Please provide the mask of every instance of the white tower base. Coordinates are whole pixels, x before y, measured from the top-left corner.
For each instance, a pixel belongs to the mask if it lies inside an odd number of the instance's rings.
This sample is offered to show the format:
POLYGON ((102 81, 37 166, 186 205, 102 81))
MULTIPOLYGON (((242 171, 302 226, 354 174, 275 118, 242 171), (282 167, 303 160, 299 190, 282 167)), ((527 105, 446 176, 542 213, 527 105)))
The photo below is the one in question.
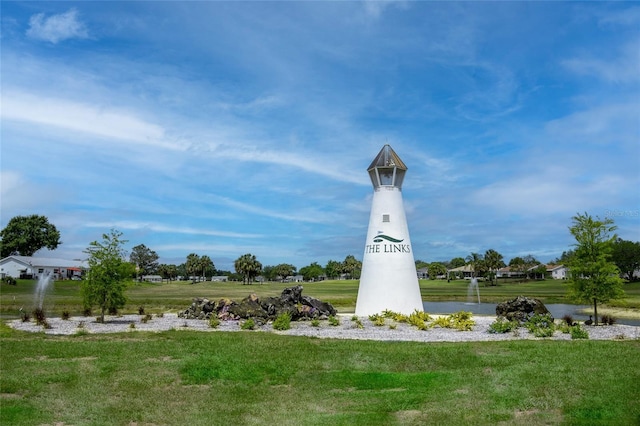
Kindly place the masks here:
POLYGON ((385 310, 411 315, 415 310, 423 311, 423 306, 403 203, 401 189, 396 186, 382 186, 375 187, 363 261, 355 313, 359 316, 366 316, 383 312, 385 310))

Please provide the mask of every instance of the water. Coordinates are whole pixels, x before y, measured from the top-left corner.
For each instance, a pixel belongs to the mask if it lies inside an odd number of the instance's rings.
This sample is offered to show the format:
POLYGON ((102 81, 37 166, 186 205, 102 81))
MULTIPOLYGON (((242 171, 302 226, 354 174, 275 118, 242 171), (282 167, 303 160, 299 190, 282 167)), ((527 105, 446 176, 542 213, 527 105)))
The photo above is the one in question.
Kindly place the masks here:
MULTIPOLYGON (((431 314, 450 314, 462 311, 466 311, 478 315, 485 315, 496 316, 495 309, 498 304, 486 303, 473 303, 471 304, 463 302, 423 302, 424 311, 431 314)), ((571 315, 575 321, 583 321, 589 319, 589 314, 584 314, 579 311, 586 309, 592 311, 592 306, 586 305, 556 304, 544 304, 551 313, 554 318, 561 319, 565 315, 571 315)), ((636 319, 622 318, 617 318, 616 324, 640 326, 640 320, 636 319)))
POLYGON ((477 303, 480 304, 480 296, 479 291, 478 280, 474 277, 470 282, 468 289, 467 302, 467 303, 471 304, 474 303, 474 288, 477 295, 477 303))
POLYGON ((35 295, 35 308, 42 310, 43 308, 44 301, 46 294, 50 287, 52 282, 53 282, 52 277, 50 272, 46 272, 41 274, 36 286, 35 295))

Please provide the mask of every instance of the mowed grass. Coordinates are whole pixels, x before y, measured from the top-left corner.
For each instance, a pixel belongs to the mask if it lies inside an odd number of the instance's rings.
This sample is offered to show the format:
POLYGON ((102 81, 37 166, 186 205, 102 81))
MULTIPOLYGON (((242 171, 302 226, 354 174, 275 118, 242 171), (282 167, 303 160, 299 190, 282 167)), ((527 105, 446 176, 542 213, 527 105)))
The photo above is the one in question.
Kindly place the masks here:
MULTIPOLYGON (((127 313, 137 313, 140 306, 144 307, 147 313, 174 312, 185 309, 194 297, 205 297, 215 301, 224 298, 240 300, 253 292, 260 297, 279 295, 284 288, 297 284, 291 283, 270 282, 262 284, 244 285, 237 282, 202 282, 194 284, 185 281, 166 283, 132 283, 125 292, 129 302, 122 312, 127 313)), ((496 286, 486 286, 481 282, 480 295, 483 302, 498 303, 522 295, 539 298, 545 303, 573 303, 567 296, 567 286, 566 281, 548 279, 543 281, 511 282, 501 282, 496 286)), ((311 283, 302 283, 304 289, 303 294, 330 302, 341 312, 353 312, 355 309, 359 280, 333 280, 311 283)), ((36 282, 31 280, 19 280, 17 286, 2 285, 0 296, 0 311, 4 317, 18 317, 20 308, 29 312, 33 309, 36 282)), ((59 315, 64 309, 76 316, 83 311, 79 281, 56 281, 46 299, 46 311, 50 314, 59 315)), ((423 301, 466 301, 469 281, 421 280, 420 285, 423 301)), ((640 309, 640 282, 624 284, 626 296, 623 300, 609 302, 611 306, 635 309, 640 309)))
POLYGON ((459 343, 431 343, 328 340, 253 332, 198 332, 179 330, 157 333, 135 332, 107 335, 49 336, 19 332, 2 325, 0 331, 2 349, 0 385, 0 424, 12 425, 64 424, 69 425, 263 425, 421 425, 428 424, 465 425, 523 424, 628 425, 640 423, 640 341, 522 341, 459 343))

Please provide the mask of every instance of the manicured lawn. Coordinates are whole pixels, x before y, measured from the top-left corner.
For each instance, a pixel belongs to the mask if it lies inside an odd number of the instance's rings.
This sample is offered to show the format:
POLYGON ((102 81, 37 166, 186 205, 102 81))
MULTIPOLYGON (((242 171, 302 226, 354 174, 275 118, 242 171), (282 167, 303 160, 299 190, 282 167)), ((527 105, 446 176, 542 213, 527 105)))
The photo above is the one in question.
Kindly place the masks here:
MULTIPOLYGON (((235 282, 205 282, 193 284, 189 282, 173 282, 158 284, 131 284, 127 291, 128 303, 124 310, 125 313, 136 313, 139 306, 144 306, 146 312, 156 313, 182 310, 186 308, 194 297, 205 297, 215 300, 222 298, 239 300, 254 292, 260 297, 279 295, 283 288, 296 285, 292 283, 272 283, 245 285, 235 282)), ((552 279, 543 281, 530 281, 522 283, 511 282, 507 283, 500 282, 498 286, 485 286, 481 283, 480 289, 481 301, 496 303, 522 295, 539 298, 545 303, 572 303, 566 296, 566 282, 552 279)), ((340 312, 354 312, 359 282, 354 280, 326 281, 314 283, 302 283, 304 290, 303 294, 331 302, 340 312)), ((0 296, 1 313, 6 317, 19 317, 19 308, 29 311, 33 310, 35 281, 19 280, 17 286, 2 285, 0 296)), ((46 299, 46 311, 57 315, 65 309, 74 314, 79 314, 83 311, 78 281, 58 281, 46 299)), ((420 280, 423 301, 466 301, 469 282, 463 280, 447 282, 442 280, 420 280)), ((640 283, 636 282, 624 286, 627 297, 620 301, 611 302, 611 305, 640 309, 640 283)))
POLYGON ((257 332, 198 332, 177 330, 157 334, 137 332, 109 335, 48 336, 18 332, 0 325, 2 352, 0 392, 2 406, 0 423, 10 425, 59 424, 73 425, 186 424, 193 425, 242 424, 315 425, 470 424, 476 425, 511 424, 638 424, 640 417, 640 341, 524 341, 426 344, 422 343, 333 340, 281 336, 257 332))

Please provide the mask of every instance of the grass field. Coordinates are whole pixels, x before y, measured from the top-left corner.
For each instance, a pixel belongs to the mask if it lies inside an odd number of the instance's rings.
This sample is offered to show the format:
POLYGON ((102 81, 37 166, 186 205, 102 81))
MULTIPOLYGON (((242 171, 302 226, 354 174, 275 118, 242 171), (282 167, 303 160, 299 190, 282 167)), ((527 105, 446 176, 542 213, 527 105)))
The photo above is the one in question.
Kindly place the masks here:
MULTIPOLYGON (((139 306, 144 306, 146 311, 152 313, 176 311, 186 308, 194 297, 205 297, 215 300, 222 298, 240 300, 252 293, 262 297, 279 295, 283 289, 295 284, 274 282, 262 284, 245 285, 235 282, 204 282, 193 284, 184 281, 158 284, 143 283, 130 285, 127 291, 128 303, 123 313, 137 313, 139 306)), ((545 280, 520 283, 501 283, 497 286, 480 286, 480 293, 482 302, 498 303, 522 295, 539 298, 545 303, 572 303, 566 296, 567 290, 565 281, 545 280)), ((341 312, 354 312, 358 288, 358 280, 346 280, 344 281, 325 281, 313 283, 303 283, 304 289, 303 294, 330 302, 341 312)), ((0 304, 3 317, 18 317, 20 308, 30 311, 33 306, 33 296, 36 283, 30 280, 19 280, 17 286, 1 285, 0 304)), ((58 315, 63 309, 79 315, 83 310, 78 281, 59 281, 54 283, 53 290, 46 297, 48 311, 58 315)), ((468 281, 421 280, 420 284, 423 301, 467 301, 468 281)), ((610 304, 614 306, 640 310, 640 283, 625 284, 626 298, 610 304)))
MULTIPOLYGON (((640 424, 640 341, 527 341, 448 343, 388 342, 320 339, 253 332, 200 332, 177 330, 159 333, 133 332, 105 335, 52 336, 15 331, 0 322, 0 424, 13 425, 325 425, 421 425, 425 424, 464 425, 524 424, 615 425, 640 424)), ((240 299, 253 292, 261 296, 276 295, 291 284, 275 283, 247 286, 236 283, 181 283, 131 285, 127 291, 130 301, 124 312, 135 313, 141 304, 148 313, 183 310, 193 297, 240 299)), ((564 285, 557 281, 545 281, 480 288, 482 299, 506 299, 522 293, 548 302, 566 302, 564 285)), ((354 310, 358 281, 304 283, 304 294, 333 302, 342 311, 354 310)), ((29 310, 33 303, 34 281, 20 281, 17 286, 2 285, 0 296, 3 318, 16 317, 21 306, 29 310)), ((77 281, 57 282, 46 300, 50 317, 66 309, 76 314, 83 310, 77 281)), ((421 281, 424 300, 466 300, 467 282, 421 281)), ((627 286, 628 300, 638 300, 640 285, 627 286)))
POLYGON ((0 385, 1 423, 8 425, 265 425, 425 425, 563 424, 578 425, 631 425, 640 423, 640 341, 521 341, 470 343, 430 343, 327 340, 252 332, 219 332, 207 333, 177 330, 160 333, 133 333, 55 337, 35 333, 27 334, 0 326, 2 357, 0 385))

